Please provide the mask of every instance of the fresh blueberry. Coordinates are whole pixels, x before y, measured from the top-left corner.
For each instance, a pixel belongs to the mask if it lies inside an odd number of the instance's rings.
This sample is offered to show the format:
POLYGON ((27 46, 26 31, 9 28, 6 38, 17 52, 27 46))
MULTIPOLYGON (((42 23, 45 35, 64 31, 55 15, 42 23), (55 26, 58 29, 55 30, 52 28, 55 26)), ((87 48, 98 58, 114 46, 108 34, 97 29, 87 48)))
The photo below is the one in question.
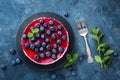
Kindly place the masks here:
POLYGON ((36 29, 37 28, 40 28, 40 24, 36 23, 38 24, 35 24, 36 29))
POLYGON ((50 57, 50 52, 48 51, 45 53, 47 57, 50 57))
POLYGON ((62 34, 62 32, 60 31, 58 31, 58 35, 61 36, 62 34))
POLYGON ((33 25, 32 27, 30 27, 31 32, 33 28, 34 29, 33 25))
POLYGON ((14 67, 16 65, 16 61, 14 60, 12 60, 11 63, 14 67))
POLYGON ((45 30, 43 26, 41 26, 40 29, 41 33, 42 32, 45 30))
POLYGON ((50 29, 49 31, 48 29, 46 32, 47 35, 50 35, 51 33, 50 29))
POLYGON ((56 49, 52 49, 52 53, 57 53, 57 50, 56 49))
POLYGON ((44 42, 42 42, 42 47, 46 47, 46 43, 44 42))
POLYGON ((40 22, 40 24, 44 24, 44 20, 41 19, 40 22))
POLYGON ((52 56, 51 56, 54 61, 57 57, 56 54, 52 54, 52 56))
POLYGON ((64 16, 67 17, 70 15, 66 12, 64 12, 64 16))
POLYGON ((44 58, 45 57, 44 53, 41 53, 40 56, 40 58, 44 58))
POLYGON ((45 35, 43 34, 41 34, 41 38, 44 39, 45 39, 45 35))
POLYGON ((51 26, 50 29, 53 33, 55 30, 56 30, 54 26, 51 26))
POLYGON ((61 47, 59 47, 58 50, 59 52, 63 52, 63 48, 61 47))
POLYGON ((58 78, 57 77, 57 76, 54 72, 52 75, 51 73, 51 78, 54 79, 58 78))
POLYGON ((62 37, 63 40, 66 40, 66 36, 64 34, 62 37))
POLYGON ((0 69, 5 70, 6 69, 6 65, 5 64, 1 64, 0 67, 0 69))
POLYGON ((35 45, 34 44, 30 44, 30 49, 34 49, 35 47, 35 45))
POLYGON ((31 41, 34 42, 36 40, 35 37, 30 38, 31 41))
POLYGON ((45 48, 41 47, 39 48, 40 52, 43 52, 45 50, 43 49, 45 48))
POLYGON ((34 57, 35 60, 39 60, 39 56, 35 54, 34 57))
POLYGON ((47 28, 49 26, 45 23, 44 22, 43 27, 47 28))
POLYGON ((26 39, 27 37, 26 33, 25 35, 24 33, 22 36, 23 39, 26 39))
POLYGON ((52 34, 51 37, 52 39, 56 39, 56 35, 54 34, 52 34))
POLYGON ((62 26, 60 24, 58 27, 58 30, 61 30, 62 28, 62 26))
POLYGON ((49 43, 47 42, 50 42, 50 40, 51 39, 47 38, 46 37, 45 42, 49 43))
POLYGON ((15 60, 17 64, 20 64, 21 63, 21 59, 19 58, 18 58, 15 60))
POLYGON ((27 41, 25 44, 26 49, 27 47, 28 49, 30 45, 27 41))
POLYGON ((54 25, 54 21, 52 20, 49 21, 50 26, 53 26, 54 25))
POLYGON ((61 44, 62 42, 62 41, 58 39, 57 42, 57 44, 61 44))
POLYGON ((16 50, 15 52, 15 49, 10 49, 10 53, 13 54, 15 54, 16 50))
POLYGON ((113 53, 113 56, 116 57, 118 56, 118 53, 114 52, 116 53, 113 53))
POLYGON ((76 76, 77 75, 75 70, 72 70, 71 73, 72 76, 76 76))
POLYGON ((53 48, 57 49, 57 47, 58 47, 56 43, 55 45, 54 43, 53 48))
POLYGON ((40 38, 40 34, 38 32, 35 36, 36 38, 40 38))
POLYGON ((52 49, 51 48, 50 45, 47 45, 46 48, 48 50, 52 49))
POLYGON ((35 48, 34 51, 37 52, 40 50, 37 48, 35 48))
POLYGON ((36 43, 35 41, 35 46, 39 48, 40 46, 40 42, 38 40, 36 43))

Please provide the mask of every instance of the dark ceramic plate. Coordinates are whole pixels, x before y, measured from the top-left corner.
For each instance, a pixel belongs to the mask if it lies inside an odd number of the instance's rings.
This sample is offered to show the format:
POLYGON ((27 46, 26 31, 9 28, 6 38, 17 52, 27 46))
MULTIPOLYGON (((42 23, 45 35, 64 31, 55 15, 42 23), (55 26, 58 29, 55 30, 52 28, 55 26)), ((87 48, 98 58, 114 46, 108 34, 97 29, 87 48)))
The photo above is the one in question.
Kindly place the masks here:
POLYGON ((35 14, 27 18, 21 25, 17 33, 16 38, 16 43, 18 52, 21 57, 28 65, 33 66, 31 67, 39 70, 49 71, 54 70, 62 66, 63 66, 63 65, 66 61, 66 57, 65 56, 66 54, 59 60, 53 64, 47 65, 39 65, 33 62, 28 58, 26 57, 23 51, 21 44, 21 37, 24 30, 27 25, 35 19, 39 18, 40 17, 49 17, 54 18, 62 23, 67 30, 69 35, 69 45, 66 53, 70 53, 69 54, 73 52, 74 42, 74 35, 71 27, 69 23, 61 16, 57 14, 49 12, 42 12, 35 14))

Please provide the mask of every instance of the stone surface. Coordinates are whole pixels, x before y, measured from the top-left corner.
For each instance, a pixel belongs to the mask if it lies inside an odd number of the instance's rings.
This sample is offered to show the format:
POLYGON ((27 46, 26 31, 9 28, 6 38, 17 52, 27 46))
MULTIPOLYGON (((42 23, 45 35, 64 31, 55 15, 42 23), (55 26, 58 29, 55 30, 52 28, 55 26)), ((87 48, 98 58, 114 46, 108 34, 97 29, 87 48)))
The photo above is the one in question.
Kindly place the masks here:
MULTIPOLYGON (((106 34, 105 38, 106 42, 107 40, 111 46, 109 47, 115 50, 115 52, 119 54, 120 50, 119 51, 120 43, 120 0, 103 0, 105 1, 97 0, 1 0, 0 3, 0 40, 0 64, 6 64, 8 68, 6 71, 0 70, 0 80, 50 80, 50 78, 51 72, 46 72, 34 70, 23 62, 23 63, 15 67, 11 66, 10 61, 20 56, 18 54, 12 55, 8 53, 11 48, 16 49, 15 38, 18 29, 22 22, 29 16, 38 12, 45 12, 47 11, 56 13, 62 16, 70 23, 74 32, 75 36, 75 47, 74 52, 80 53, 78 54, 81 55, 86 55, 85 46, 85 44, 83 38, 79 36, 77 32, 77 28, 75 25, 75 20, 82 17, 86 19, 88 24, 89 29, 90 29, 94 26, 100 27, 102 32, 106 34), (64 13, 64 12, 68 12, 69 16, 68 17, 64 17, 64 13)), ((113 57, 113 60, 111 65, 110 65, 105 73, 102 71, 99 64, 95 62, 91 64, 87 64, 87 58, 84 58, 82 62, 76 62, 76 65, 73 66, 76 71, 77 75, 75 76, 71 76, 71 74, 70 70, 62 68, 55 70, 54 72, 58 74, 57 79, 55 80, 61 80, 61 77, 58 75, 62 75, 64 76, 64 80, 119 80, 120 78, 120 63, 119 65, 120 60, 120 56, 116 57, 113 57)), ((96 53, 97 54, 95 50, 95 44, 92 38, 90 32, 87 37, 88 37, 88 41, 92 52, 93 57, 96 53)))

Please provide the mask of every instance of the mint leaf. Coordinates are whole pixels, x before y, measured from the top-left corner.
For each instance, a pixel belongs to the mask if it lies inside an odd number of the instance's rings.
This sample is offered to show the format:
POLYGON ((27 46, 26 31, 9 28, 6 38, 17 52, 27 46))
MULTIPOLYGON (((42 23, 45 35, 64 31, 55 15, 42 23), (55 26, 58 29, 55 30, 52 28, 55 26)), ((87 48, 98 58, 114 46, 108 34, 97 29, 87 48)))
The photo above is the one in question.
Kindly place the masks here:
POLYGON ((111 57, 107 59, 104 63, 107 67, 111 62, 111 57))
POLYGON ((105 52, 104 55, 104 56, 108 56, 114 52, 114 50, 109 50, 105 52))
POLYGON ((66 54, 67 61, 68 60, 70 60, 72 58, 70 54, 66 54))
POLYGON ((106 43, 102 43, 98 45, 97 50, 100 51, 102 49, 104 49, 108 47, 108 44, 106 43))
POLYGON ((31 30, 33 34, 37 34, 39 31, 39 29, 37 28, 35 28, 31 30))
POLYGON ((75 62, 76 58, 77 60, 78 54, 73 54, 73 56, 72 56, 75 62))
POLYGON ((91 29, 91 33, 95 35, 98 35, 100 29, 96 27, 95 27, 91 29))
POLYGON ((96 43, 99 43, 99 37, 98 36, 93 34, 92 37, 94 39, 98 42, 96 43))
POLYGON ((29 38, 33 37, 33 35, 30 31, 27 35, 28 39, 29 38))
POLYGON ((110 56, 106 56, 103 58, 103 62, 104 62, 110 58, 110 56))
POLYGON ((65 68, 72 65, 74 62, 68 62, 64 65, 64 69, 65 68))
POLYGON ((100 34, 99 37, 100 40, 104 35, 105 34, 100 34))
POLYGON ((100 56, 98 55, 97 55, 93 58, 95 58, 95 61, 101 64, 103 63, 103 62, 100 56))

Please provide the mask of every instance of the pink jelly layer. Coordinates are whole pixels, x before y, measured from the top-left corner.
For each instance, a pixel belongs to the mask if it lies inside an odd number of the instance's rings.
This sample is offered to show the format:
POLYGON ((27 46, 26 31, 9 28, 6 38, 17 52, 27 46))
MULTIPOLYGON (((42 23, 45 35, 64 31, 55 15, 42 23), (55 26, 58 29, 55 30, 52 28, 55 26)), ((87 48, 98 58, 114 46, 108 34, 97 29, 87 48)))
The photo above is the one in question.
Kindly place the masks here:
MULTIPOLYGON (((34 43, 36 42, 31 42, 29 38, 25 39, 21 38, 21 42, 24 54, 32 61, 38 64, 47 65, 47 64, 51 64, 55 62, 61 58, 62 58, 65 53, 67 50, 69 42, 69 36, 67 31, 63 25, 64 24, 62 24, 57 20, 53 18, 40 17, 40 18, 38 18, 34 20, 29 24, 28 24, 23 32, 24 34, 28 34, 26 33, 31 32, 30 29, 30 27, 33 27, 31 26, 35 27, 35 24, 40 24, 42 26, 39 22, 41 18, 42 20, 43 19, 45 22, 46 24, 47 22, 48 26, 49 27, 45 28, 45 31, 43 32, 38 32, 41 34, 45 34, 45 35, 46 37, 50 39, 50 42, 46 44, 52 45, 51 46, 51 48, 53 48, 53 44, 57 44, 56 43, 57 40, 58 39, 62 40, 62 42, 61 46, 60 44, 59 46, 60 46, 65 50, 62 52, 57 52, 57 58, 58 59, 54 60, 50 57, 40 58, 39 60, 35 60, 34 57, 35 53, 36 54, 40 55, 41 53, 42 52, 38 52, 36 53, 35 51, 25 47, 25 43, 28 42, 33 44, 34 43), (51 39, 51 36, 46 35, 46 30, 47 30, 50 29, 49 21, 52 20, 54 21, 54 26, 56 29, 56 31, 51 33, 54 33, 58 36, 56 37, 58 38, 55 40, 51 39), (57 35, 58 31, 60 30, 57 29, 58 25, 61 25, 62 26, 62 30, 60 31, 62 31, 62 35, 64 35, 68 38, 65 40, 63 40, 62 39, 62 37, 57 35)), ((36 40, 41 42, 39 43, 41 43, 45 40, 41 39, 36 40)), ((48 50, 44 50, 44 54, 46 51, 48 50)), ((50 52, 52 53, 51 49, 50 52)))

